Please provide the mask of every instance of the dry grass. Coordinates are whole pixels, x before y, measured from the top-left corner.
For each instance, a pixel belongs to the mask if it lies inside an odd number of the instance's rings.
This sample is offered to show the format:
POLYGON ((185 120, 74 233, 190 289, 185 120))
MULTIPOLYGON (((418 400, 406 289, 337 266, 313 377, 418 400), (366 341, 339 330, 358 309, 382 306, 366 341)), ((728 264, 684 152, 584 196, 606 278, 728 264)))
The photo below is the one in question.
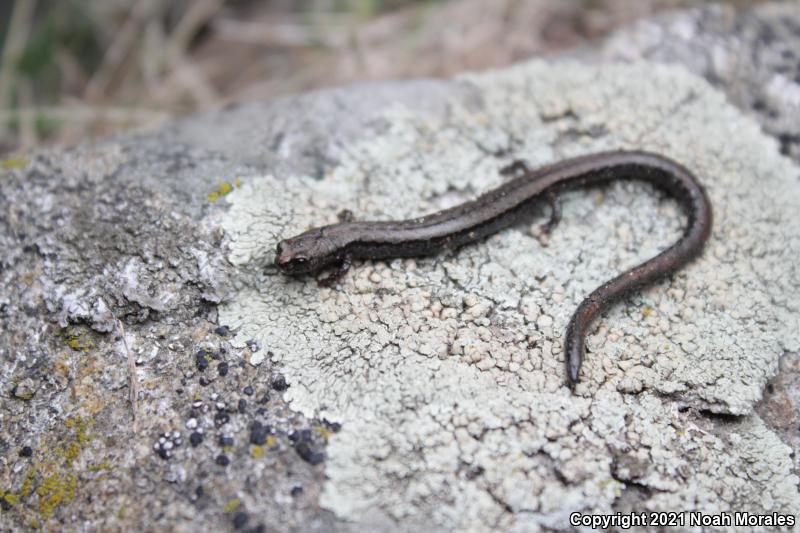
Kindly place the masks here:
POLYGON ((132 0, 15 0, 0 3, 2 58, 0 65, 0 153, 22 151, 44 144, 70 144, 126 128, 149 126, 188 112, 213 108, 235 101, 265 98, 302 90, 357 81, 422 76, 446 76, 465 70, 505 65, 522 58, 586 42, 633 20, 659 10, 703 4, 703 0, 342 0, 132 0))

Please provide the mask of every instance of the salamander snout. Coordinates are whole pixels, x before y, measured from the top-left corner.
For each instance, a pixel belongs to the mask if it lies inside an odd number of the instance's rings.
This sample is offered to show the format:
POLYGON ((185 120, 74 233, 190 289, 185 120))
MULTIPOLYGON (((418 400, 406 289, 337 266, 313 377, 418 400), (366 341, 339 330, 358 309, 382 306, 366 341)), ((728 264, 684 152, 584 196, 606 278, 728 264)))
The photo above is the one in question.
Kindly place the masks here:
POLYGON ((323 236, 319 230, 313 230, 279 242, 276 249, 275 265, 284 272, 291 275, 299 275, 315 273, 333 261, 335 257, 329 245, 328 239, 323 236))

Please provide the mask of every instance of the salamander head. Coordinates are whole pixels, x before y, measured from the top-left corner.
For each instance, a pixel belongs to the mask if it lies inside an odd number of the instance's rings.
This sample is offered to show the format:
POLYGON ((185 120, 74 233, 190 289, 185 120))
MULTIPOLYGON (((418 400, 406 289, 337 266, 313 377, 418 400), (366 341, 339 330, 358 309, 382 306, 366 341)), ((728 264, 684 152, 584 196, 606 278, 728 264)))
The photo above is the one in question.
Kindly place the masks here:
POLYGON ((292 275, 299 275, 316 273, 335 261, 338 256, 336 247, 332 240, 324 235, 321 228, 317 228, 278 242, 274 264, 284 273, 292 275))

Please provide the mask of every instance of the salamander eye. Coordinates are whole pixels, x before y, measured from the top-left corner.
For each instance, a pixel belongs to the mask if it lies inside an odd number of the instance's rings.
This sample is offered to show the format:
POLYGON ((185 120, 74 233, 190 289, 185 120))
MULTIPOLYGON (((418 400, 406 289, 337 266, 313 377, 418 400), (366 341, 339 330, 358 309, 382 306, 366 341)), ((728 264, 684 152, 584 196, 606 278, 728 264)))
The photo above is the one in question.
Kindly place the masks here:
POLYGON ((292 260, 292 262, 294 262, 298 264, 304 264, 309 260, 305 257, 294 257, 292 260))

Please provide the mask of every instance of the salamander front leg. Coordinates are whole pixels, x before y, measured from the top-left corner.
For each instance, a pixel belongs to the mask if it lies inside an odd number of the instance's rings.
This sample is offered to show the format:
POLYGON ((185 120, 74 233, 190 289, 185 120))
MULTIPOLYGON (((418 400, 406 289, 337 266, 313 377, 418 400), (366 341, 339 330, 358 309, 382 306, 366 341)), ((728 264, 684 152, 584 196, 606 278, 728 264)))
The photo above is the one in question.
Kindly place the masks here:
POLYGON ((349 222, 353 221, 354 217, 354 215, 352 211, 348 209, 344 209, 338 213, 337 217, 340 223, 341 222, 349 222))
POLYGON ((318 286, 323 287, 329 287, 342 278, 350 269, 352 262, 350 255, 346 255, 341 260, 334 271, 326 277, 318 280, 318 286))

